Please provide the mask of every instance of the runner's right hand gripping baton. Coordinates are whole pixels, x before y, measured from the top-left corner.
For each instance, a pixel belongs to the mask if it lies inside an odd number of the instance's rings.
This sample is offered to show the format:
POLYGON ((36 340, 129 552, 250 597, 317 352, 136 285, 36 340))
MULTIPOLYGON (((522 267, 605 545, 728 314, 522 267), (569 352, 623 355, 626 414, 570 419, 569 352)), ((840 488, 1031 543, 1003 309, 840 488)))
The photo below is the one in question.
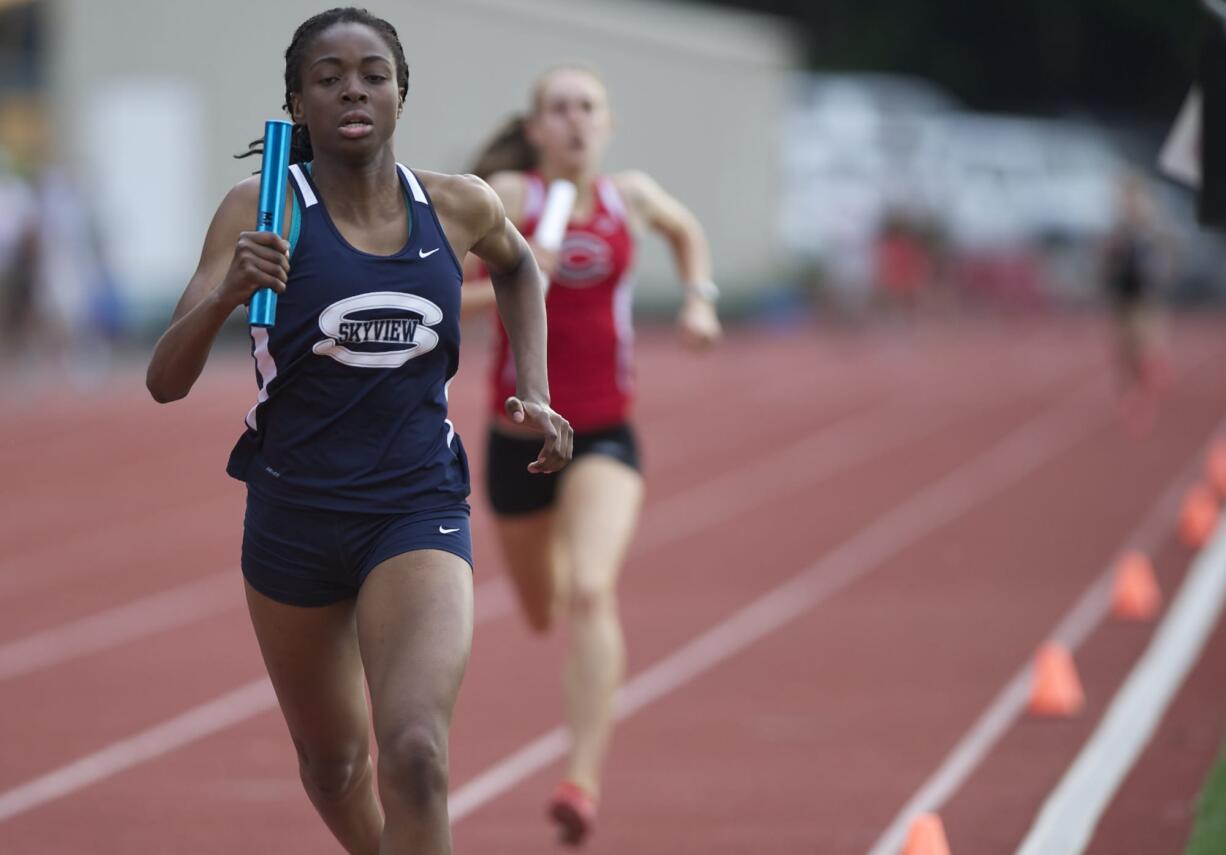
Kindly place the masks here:
MULTIPOLYGON (((283 120, 268 120, 265 125, 257 223, 256 231, 280 233, 283 225, 290 150, 293 124, 283 120)), ((277 294, 273 289, 264 288, 256 291, 251 298, 249 309, 249 322, 251 326, 270 327, 275 325, 277 294)))

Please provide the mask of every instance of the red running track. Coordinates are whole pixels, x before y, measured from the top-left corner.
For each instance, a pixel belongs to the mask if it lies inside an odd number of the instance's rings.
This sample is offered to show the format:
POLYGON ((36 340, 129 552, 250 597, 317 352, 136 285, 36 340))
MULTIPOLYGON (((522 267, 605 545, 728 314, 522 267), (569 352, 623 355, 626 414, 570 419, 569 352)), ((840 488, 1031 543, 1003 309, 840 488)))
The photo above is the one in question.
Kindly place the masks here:
MULTIPOLYGON (((650 497, 621 588, 631 679, 609 767, 605 805, 592 853, 864 853, 1111 558, 1226 413, 1226 346, 1210 321, 1181 320, 1173 337, 1176 377, 1153 435, 1132 441, 1114 419, 1107 345, 1097 324, 1084 320, 922 328, 904 335, 739 332, 708 358, 685 357, 664 334, 646 334, 640 350, 640 416, 650 497)), ((254 387, 246 359, 218 357, 188 401, 161 409, 147 400, 134 370, 85 400, 11 400, 0 420, 0 459, 7 473, 0 556, 0 852, 21 854, 338 852, 300 792, 292 749, 268 693, 243 607, 237 564, 243 490, 221 471, 254 387)), ((561 640, 531 637, 512 611, 479 485, 474 499, 479 624, 451 741, 457 852, 536 853, 553 849, 541 805, 558 774, 561 640)), ((951 797, 943 810, 954 853, 1012 852, 1147 640, 1153 627, 1107 624, 1092 633, 1080 654, 1091 709, 1076 722, 1017 722, 951 797)), ((1197 669, 1106 818, 1093 852, 1177 852, 1191 825, 1188 811, 1226 712, 1204 668, 1197 669)), ((481 480, 484 354, 470 346, 452 406, 481 480)), ((1163 585, 1173 591, 1189 556, 1164 534, 1156 556, 1163 585)), ((1226 633, 1217 632, 1204 662, 1226 661, 1226 633)))

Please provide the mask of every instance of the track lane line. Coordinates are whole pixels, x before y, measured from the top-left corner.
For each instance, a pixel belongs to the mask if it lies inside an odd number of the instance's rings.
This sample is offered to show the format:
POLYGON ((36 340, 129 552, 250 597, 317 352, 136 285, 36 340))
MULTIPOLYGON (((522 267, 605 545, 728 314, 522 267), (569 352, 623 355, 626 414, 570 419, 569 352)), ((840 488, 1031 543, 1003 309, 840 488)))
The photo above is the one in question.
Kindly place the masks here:
MULTIPOLYGON (((33 563, 46 564, 48 551, 63 550, 66 544, 85 550, 105 549, 119 539, 130 539, 148 530, 151 522, 146 512, 139 519, 117 520, 99 526, 75 525, 53 545, 39 544, 25 547, 19 553, 0 557, 0 601, 29 592, 49 581, 53 584, 71 581, 76 576, 62 575, 48 581, 46 573, 36 576, 21 571, 33 563)), ((170 529, 187 518, 197 519, 200 512, 199 504, 177 504, 157 508, 154 513, 156 525, 170 529)), ((1054 366, 1042 362, 1037 370, 1020 378, 1015 392, 1029 393, 1043 389, 1063 375, 1054 370, 1054 366)), ((910 386, 894 377, 887 383, 877 403, 895 399, 910 386)), ((219 492, 208 498, 208 507, 216 513, 234 508, 233 498, 219 492)), ((1025 341, 1020 341, 1010 348, 1008 353, 994 361, 1004 362, 1017 361, 1026 351, 1025 344, 1035 337, 1032 333, 1025 341)), ((975 386, 982 385, 980 374, 991 376, 991 370, 981 363, 972 376, 975 386)), ((844 389, 839 392, 848 399, 840 401, 845 405, 868 403, 844 389)), ((755 393, 765 389, 776 395, 781 387, 768 384, 752 387, 755 393)), ((663 422, 670 423, 675 420, 665 415, 663 422)), ((758 401, 765 406, 767 398, 763 397, 758 401)), ((989 394, 996 388, 988 385, 989 394)))
MULTIPOLYGON (((1008 434, 983 453, 912 495, 811 566, 627 683, 618 695, 616 716, 623 719, 710 668, 761 636, 782 626, 865 573, 910 542, 959 516, 979 501, 1028 473, 1055 453, 1084 436, 1101 421, 1102 408, 1086 407, 1094 392, 1082 386, 1008 434)), ((0 794, 0 823, 275 708, 276 700, 265 677, 0 794), (205 708, 215 713, 213 720, 199 714, 205 708)), ((558 755, 557 737, 551 732, 508 758, 519 758, 507 773, 505 761, 476 777, 453 795, 464 816, 558 755), (473 793, 486 793, 480 800, 473 793)))
POLYGON ((276 699, 267 677, 253 681, 129 738, 119 741, 22 785, 0 794, 0 823, 143 763, 161 756, 275 707, 276 699))
MULTIPOLYGON (((776 631, 873 570, 911 544, 952 521, 1008 487, 1091 433, 1101 423, 1101 413, 1085 413, 1081 396, 1074 396, 1072 403, 1058 405, 1022 424, 986 451, 901 502, 813 564, 628 681, 617 694, 614 719, 622 721, 722 663, 761 638, 776 631)), ((565 755, 568 741, 565 729, 560 724, 469 780, 449 796, 449 810, 454 824, 565 755)))
POLYGON ((235 570, 215 574, 5 643, 0 644, 0 682, 98 652, 163 631, 203 620, 235 607, 239 601, 237 594, 239 573, 235 570))
POLYGON ((1105 810, 1159 725, 1164 714, 1196 662, 1226 606, 1226 529, 1219 519, 1215 535, 1205 549, 1199 553, 1151 641, 1119 689, 1090 738, 1043 805, 1016 855, 1079 855, 1086 849, 1105 810))
MULTIPOLYGON (((920 786, 870 848, 868 855, 897 855, 901 850, 912 822, 919 814, 939 811, 961 787, 1025 711, 1032 677, 1032 663, 1028 660, 1000 690, 989 705, 931 775, 920 786)), ((1183 492, 1200 471, 1204 452, 1198 450, 1191 461, 1182 468, 1102 570, 1046 637, 1075 651, 1103 622, 1109 613, 1115 558, 1130 547, 1152 554, 1165 538, 1183 492)))
MULTIPOLYGON (((853 412, 794 443, 673 494, 648 507, 642 532, 631 547, 630 560, 636 560, 737 516, 765 501, 809 486, 815 482, 929 435, 951 419, 930 420, 922 429, 883 417, 882 411, 896 406, 887 401, 868 409, 853 412), (761 472, 771 472, 769 493, 748 492, 744 486, 749 477, 762 478, 761 472), (797 460, 808 462, 809 466, 797 467, 797 460), (652 525, 658 518, 667 524, 652 525)), ((83 618, 0 644, 0 682, 106 650, 162 632, 199 622, 242 604, 242 598, 234 594, 238 571, 229 571, 195 580, 83 618)), ((513 611, 514 604, 506 578, 501 576, 476 586, 475 618, 479 621, 496 619, 513 611)))

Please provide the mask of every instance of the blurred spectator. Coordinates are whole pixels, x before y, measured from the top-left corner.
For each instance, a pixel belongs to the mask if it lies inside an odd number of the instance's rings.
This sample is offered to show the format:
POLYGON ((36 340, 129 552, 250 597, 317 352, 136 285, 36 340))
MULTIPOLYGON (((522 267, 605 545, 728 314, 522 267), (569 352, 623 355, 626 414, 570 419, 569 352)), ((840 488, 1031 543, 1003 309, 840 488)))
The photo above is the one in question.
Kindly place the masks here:
POLYGON ((887 307, 897 310, 909 317, 914 315, 933 278, 932 254, 922 231, 916 224, 899 214, 891 214, 885 219, 876 244, 876 273, 881 297, 887 307))
POLYGON ((4 375, 16 369, 27 350, 26 341, 34 325, 34 272, 37 247, 37 205, 34 193, 14 168, 11 157, 5 149, 0 148, 0 333, 4 375))
POLYGON ((110 342, 117 331, 118 317, 116 293, 101 261, 96 233, 76 184, 66 169, 51 165, 43 171, 37 187, 38 225, 35 307, 42 330, 43 343, 49 347, 51 356, 78 381, 88 382, 107 370, 110 362, 110 342))
POLYGON ((3 336, 4 373, 7 380, 37 378, 41 368, 69 375, 74 382, 88 384, 107 371, 110 362, 111 342, 118 331, 118 307, 115 290, 100 259, 96 234, 81 196, 65 168, 47 166, 32 186, 12 167, 12 158, 0 153, 0 332, 3 336))

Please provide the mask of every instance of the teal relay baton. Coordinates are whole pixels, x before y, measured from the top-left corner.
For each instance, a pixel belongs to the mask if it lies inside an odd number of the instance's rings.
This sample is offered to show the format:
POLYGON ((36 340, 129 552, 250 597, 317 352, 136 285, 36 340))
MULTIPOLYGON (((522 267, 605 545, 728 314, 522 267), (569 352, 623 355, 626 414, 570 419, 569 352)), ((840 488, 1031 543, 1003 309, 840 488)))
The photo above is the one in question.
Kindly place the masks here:
MULTIPOLYGON (((283 224, 288 170, 293 124, 283 120, 270 120, 265 122, 265 130, 259 196, 257 231, 280 233, 283 224)), ((251 298, 249 309, 249 322, 251 326, 270 327, 275 324, 277 300, 277 293, 273 289, 265 288, 256 291, 251 298)))

